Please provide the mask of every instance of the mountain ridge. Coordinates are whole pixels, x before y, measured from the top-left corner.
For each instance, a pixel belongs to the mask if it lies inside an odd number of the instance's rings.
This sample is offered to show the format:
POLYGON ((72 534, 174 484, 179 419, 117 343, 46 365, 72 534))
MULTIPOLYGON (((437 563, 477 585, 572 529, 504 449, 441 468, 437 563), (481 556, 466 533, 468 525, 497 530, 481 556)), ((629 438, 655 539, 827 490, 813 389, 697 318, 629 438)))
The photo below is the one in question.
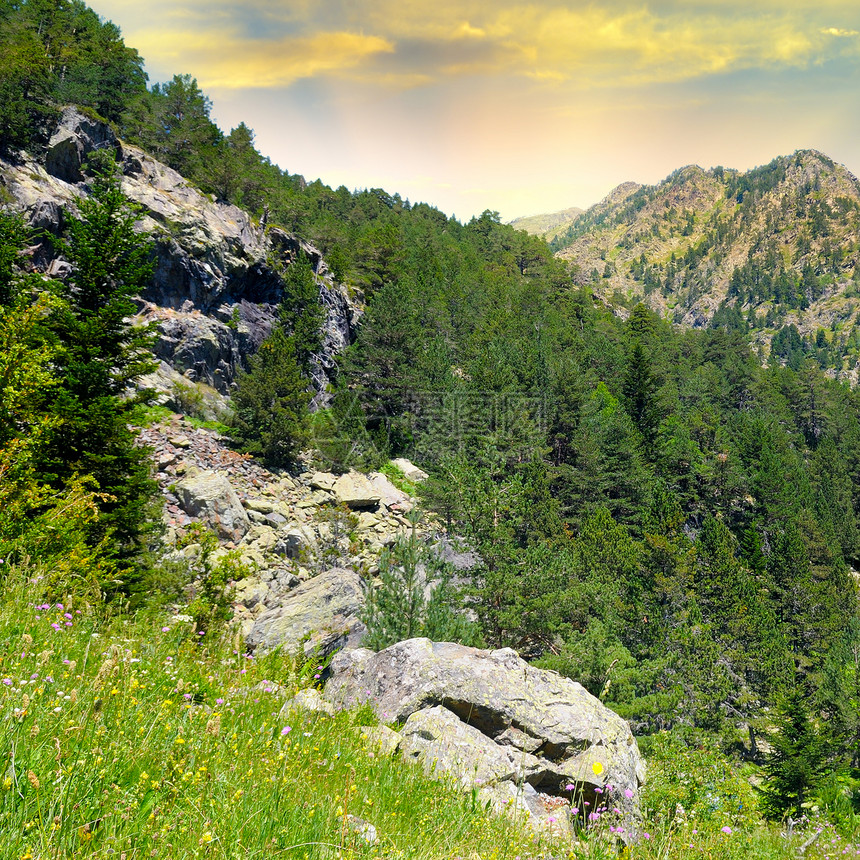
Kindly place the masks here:
POLYGON ((779 156, 766 165, 744 172, 719 167, 704 169, 695 164, 679 168, 655 186, 624 182, 576 219, 566 232, 550 242, 556 256, 565 261, 575 282, 590 285, 595 295, 617 308, 640 300, 671 322, 690 327, 724 325, 749 332, 751 342, 764 357, 776 332, 794 325, 802 338, 813 339, 821 329, 830 347, 826 366, 856 381, 857 350, 851 339, 855 317, 854 294, 860 271, 860 183, 848 169, 817 150, 799 150, 789 156, 779 156))

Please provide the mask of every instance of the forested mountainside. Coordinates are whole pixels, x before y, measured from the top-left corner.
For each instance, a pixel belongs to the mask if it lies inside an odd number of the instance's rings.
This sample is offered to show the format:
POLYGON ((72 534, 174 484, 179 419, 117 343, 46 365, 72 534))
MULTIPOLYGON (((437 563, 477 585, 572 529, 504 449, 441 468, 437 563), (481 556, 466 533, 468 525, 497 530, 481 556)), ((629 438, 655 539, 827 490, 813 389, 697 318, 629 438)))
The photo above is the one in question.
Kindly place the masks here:
POLYGON ((821 153, 809 150, 773 159, 769 164, 744 173, 719 167, 707 171, 695 166, 683 167, 655 186, 622 185, 582 215, 550 244, 581 284, 587 283, 605 300, 622 305, 641 300, 672 322, 693 326, 719 326, 746 333, 762 358, 787 361, 798 367, 806 356, 856 382, 858 346, 855 336, 856 297, 860 278, 858 231, 860 188, 854 175, 821 153))
MULTIPOLYGON (((850 778, 860 755, 857 585, 860 544, 860 393, 831 372, 848 364, 856 341, 849 293, 858 255, 856 180, 817 153, 801 153, 747 174, 686 168, 655 189, 624 186, 577 219, 559 260, 543 240, 502 224, 491 210, 465 223, 386 191, 333 189, 281 170, 255 150, 250 128, 221 131, 209 120, 210 101, 187 74, 147 88, 139 56, 78 0, 3 0, 0 36, 2 80, 0 218, 0 554, 7 565, 43 564, 52 598, 84 586, 139 608, 163 596, 166 547, 148 461, 132 427, 150 417, 151 392, 129 393, 153 367, 158 334, 136 314, 175 311, 153 287, 164 260, 181 260, 198 274, 214 264, 207 245, 193 268, 195 224, 150 201, 144 214, 126 196, 144 167, 176 201, 191 200, 209 226, 232 206, 242 207, 242 266, 220 254, 218 305, 196 288, 183 293, 182 312, 192 316, 213 312, 239 345, 220 384, 231 443, 318 488, 313 506, 333 506, 336 473, 389 467, 391 459, 407 455, 430 474, 420 487, 407 485, 450 534, 464 539, 476 559, 442 607, 488 647, 513 647, 535 664, 569 675, 628 719, 638 736, 673 728, 697 741, 709 736, 754 759, 783 732, 803 736, 792 762, 809 761, 800 795, 770 790, 768 815, 796 812, 829 772, 850 778), (311 406, 313 368, 324 350, 327 296, 334 287, 359 310, 343 341, 327 352, 326 398, 311 406), (107 146, 85 146, 68 124, 68 101, 75 101, 107 146), (768 324, 775 332, 772 355, 749 348, 768 324), (244 336, 259 315, 265 315, 265 336, 244 336)), ((377 568, 353 558, 361 589, 385 588, 389 616, 411 612, 416 598, 414 545, 394 543, 377 568)), ((169 530, 169 541, 193 541, 198 562, 185 583, 210 610, 207 631, 229 614, 225 568, 208 566, 218 538, 169 530)), ((205 391, 175 353, 159 352, 185 379, 169 403, 193 413, 205 391)))

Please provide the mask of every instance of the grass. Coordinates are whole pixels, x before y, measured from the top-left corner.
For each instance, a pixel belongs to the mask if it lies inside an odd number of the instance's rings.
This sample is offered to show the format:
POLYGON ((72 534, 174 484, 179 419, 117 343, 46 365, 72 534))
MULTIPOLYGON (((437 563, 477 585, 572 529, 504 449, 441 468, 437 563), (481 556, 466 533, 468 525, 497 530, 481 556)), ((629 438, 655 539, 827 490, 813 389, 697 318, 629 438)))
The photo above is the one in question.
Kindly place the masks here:
POLYGON ((860 853, 824 821, 787 834, 760 822, 745 775, 733 771, 730 762, 704 750, 683 752, 668 739, 652 746, 644 837, 626 849, 604 823, 581 829, 574 839, 539 838, 511 817, 491 815, 476 798, 425 776, 419 768, 369 748, 360 727, 374 722, 369 708, 329 715, 284 707, 293 692, 316 681, 321 669, 278 653, 256 659, 244 654, 231 630, 201 636, 187 617, 153 610, 132 616, 80 598, 47 599, 37 570, 6 569, 0 611, 0 854, 4 860, 199 858, 377 858, 428 860, 507 860, 629 857, 644 860, 789 857, 821 827, 805 857, 826 858, 860 853), (374 826, 378 838, 371 844, 362 835, 363 821, 374 826))
POLYGON ((284 712, 284 700, 303 683, 302 672, 288 656, 276 655, 256 660, 238 651, 230 636, 197 636, 192 624, 182 618, 106 615, 103 608, 76 600, 44 603, 32 578, 8 574, 0 617, 0 750, 0 857, 21 860, 48 858, 275 858, 385 857, 394 858, 511 857, 537 849, 530 833, 507 818, 494 818, 471 797, 457 794, 409 764, 368 750, 356 727, 368 722, 369 712, 342 713, 332 718, 314 712, 284 712), (370 846, 353 827, 350 815, 374 824, 379 840, 370 846))

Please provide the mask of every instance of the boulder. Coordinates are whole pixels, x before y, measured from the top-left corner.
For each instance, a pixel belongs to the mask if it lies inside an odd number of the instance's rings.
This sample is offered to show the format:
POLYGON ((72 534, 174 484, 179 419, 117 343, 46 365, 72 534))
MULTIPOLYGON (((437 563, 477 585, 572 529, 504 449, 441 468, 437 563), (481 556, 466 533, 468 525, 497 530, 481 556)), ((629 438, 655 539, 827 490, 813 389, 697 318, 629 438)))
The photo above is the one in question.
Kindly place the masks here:
POLYGON ((376 654, 363 648, 335 655, 324 697, 340 708, 367 701, 382 721, 397 721, 424 738, 404 741, 407 748, 423 756, 432 754, 460 779, 479 761, 475 785, 526 782, 546 798, 575 796, 596 806, 600 796, 595 790, 611 785, 614 802, 630 820, 627 831, 635 830, 640 786, 645 778, 644 765, 628 724, 578 684, 555 673, 534 668, 509 649, 490 651, 414 638, 396 644, 376 654), (518 770, 505 771, 506 756, 515 758, 518 770))
POLYGON ((332 490, 337 480, 337 476, 331 473, 319 472, 315 472, 311 477, 309 483, 313 489, 319 489, 328 491, 332 490))
POLYGON ((355 571, 333 567, 288 592, 279 604, 260 615, 247 638, 248 648, 267 652, 279 647, 291 652, 303 651, 306 657, 316 656, 322 658, 345 646, 357 647, 367 630, 359 617, 365 602, 363 581, 355 571))
POLYGON ((392 465, 399 469, 410 482, 419 483, 425 480, 429 477, 427 473, 419 468, 409 460, 405 458, 398 458, 391 461, 392 465))
POLYGON ((366 476, 356 472, 349 472, 336 480, 332 489, 339 503, 343 504, 353 509, 376 508, 380 501, 380 494, 366 476))
POLYGON ((196 469, 188 473, 177 486, 177 494, 181 505, 188 515, 205 520, 223 539, 239 542, 252 525, 236 493, 225 476, 215 472, 196 469))
POLYGON ((375 491, 379 494, 381 503, 390 509, 404 512, 408 512, 412 509, 413 505, 409 496, 400 490, 383 474, 378 472, 369 474, 368 479, 375 491))
POLYGON ((293 559, 300 559, 302 555, 312 552, 316 545, 316 538, 312 528, 306 526, 296 525, 280 533, 280 538, 274 550, 277 554, 293 559))
POLYGON ((334 716, 335 710, 331 704, 323 700, 319 690, 311 687, 301 690, 290 700, 284 704, 280 711, 280 715, 284 715, 292 711, 303 711, 313 713, 322 713, 330 716, 334 716))
MULTIPOLYGON (((358 734, 364 742, 368 751, 385 756, 392 756, 400 750, 403 739, 400 734, 384 725, 377 726, 358 726, 358 734)), ((324 703, 329 706, 333 711, 333 706, 329 703, 324 703)))

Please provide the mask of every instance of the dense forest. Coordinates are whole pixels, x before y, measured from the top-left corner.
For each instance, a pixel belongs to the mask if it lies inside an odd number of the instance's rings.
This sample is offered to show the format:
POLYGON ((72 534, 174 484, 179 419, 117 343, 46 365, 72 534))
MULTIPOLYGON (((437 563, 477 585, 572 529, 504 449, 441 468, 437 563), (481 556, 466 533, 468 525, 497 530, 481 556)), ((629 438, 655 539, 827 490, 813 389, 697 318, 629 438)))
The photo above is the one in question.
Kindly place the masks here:
MULTIPOLYGON (((246 125, 224 133, 209 119, 210 101, 188 74, 147 87, 140 56, 79 0, 0 0, 0 141, 6 158, 44 146, 52 118, 63 103, 76 102, 115 124, 121 137, 146 149, 205 190, 316 243, 339 280, 367 303, 357 340, 341 358, 332 404, 311 416, 305 375, 322 323, 298 268, 273 337, 252 359, 235 392, 238 439, 285 464, 303 447, 315 447, 318 461, 335 470, 376 467, 393 456, 408 455, 432 474, 423 491, 424 503, 481 556, 464 589, 463 607, 475 614, 485 645, 513 647, 532 660, 576 679, 631 721, 637 736, 668 728, 716 734, 730 747, 767 732, 782 702, 813 718, 831 768, 860 765, 860 632, 854 571, 860 560, 860 393, 826 375, 826 347, 785 326, 774 339, 772 360, 765 367, 745 339, 747 320, 723 315, 711 329, 677 329, 639 303, 620 316, 593 295, 543 241, 504 225, 490 210, 466 223, 384 191, 336 189, 288 173, 261 156, 246 125), (279 377, 292 405, 276 422, 261 413, 279 377)), ((70 223, 61 250, 76 269, 70 281, 47 282, 27 272, 28 230, 13 213, 0 217, 0 377, 0 550, 8 558, 51 552, 57 578, 91 575, 126 592, 152 560, 150 484, 127 422, 146 396, 119 397, 147 368, 147 334, 122 322, 149 272, 146 240, 134 232, 135 212, 124 202, 108 159, 90 166, 91 199, 70 223)), ((737 295, 782 289, 779 272, 770 281, 743 267, 731 284, 737 295)), ((786 286, 786 303, 796 302, 803 270, 786 286)))

